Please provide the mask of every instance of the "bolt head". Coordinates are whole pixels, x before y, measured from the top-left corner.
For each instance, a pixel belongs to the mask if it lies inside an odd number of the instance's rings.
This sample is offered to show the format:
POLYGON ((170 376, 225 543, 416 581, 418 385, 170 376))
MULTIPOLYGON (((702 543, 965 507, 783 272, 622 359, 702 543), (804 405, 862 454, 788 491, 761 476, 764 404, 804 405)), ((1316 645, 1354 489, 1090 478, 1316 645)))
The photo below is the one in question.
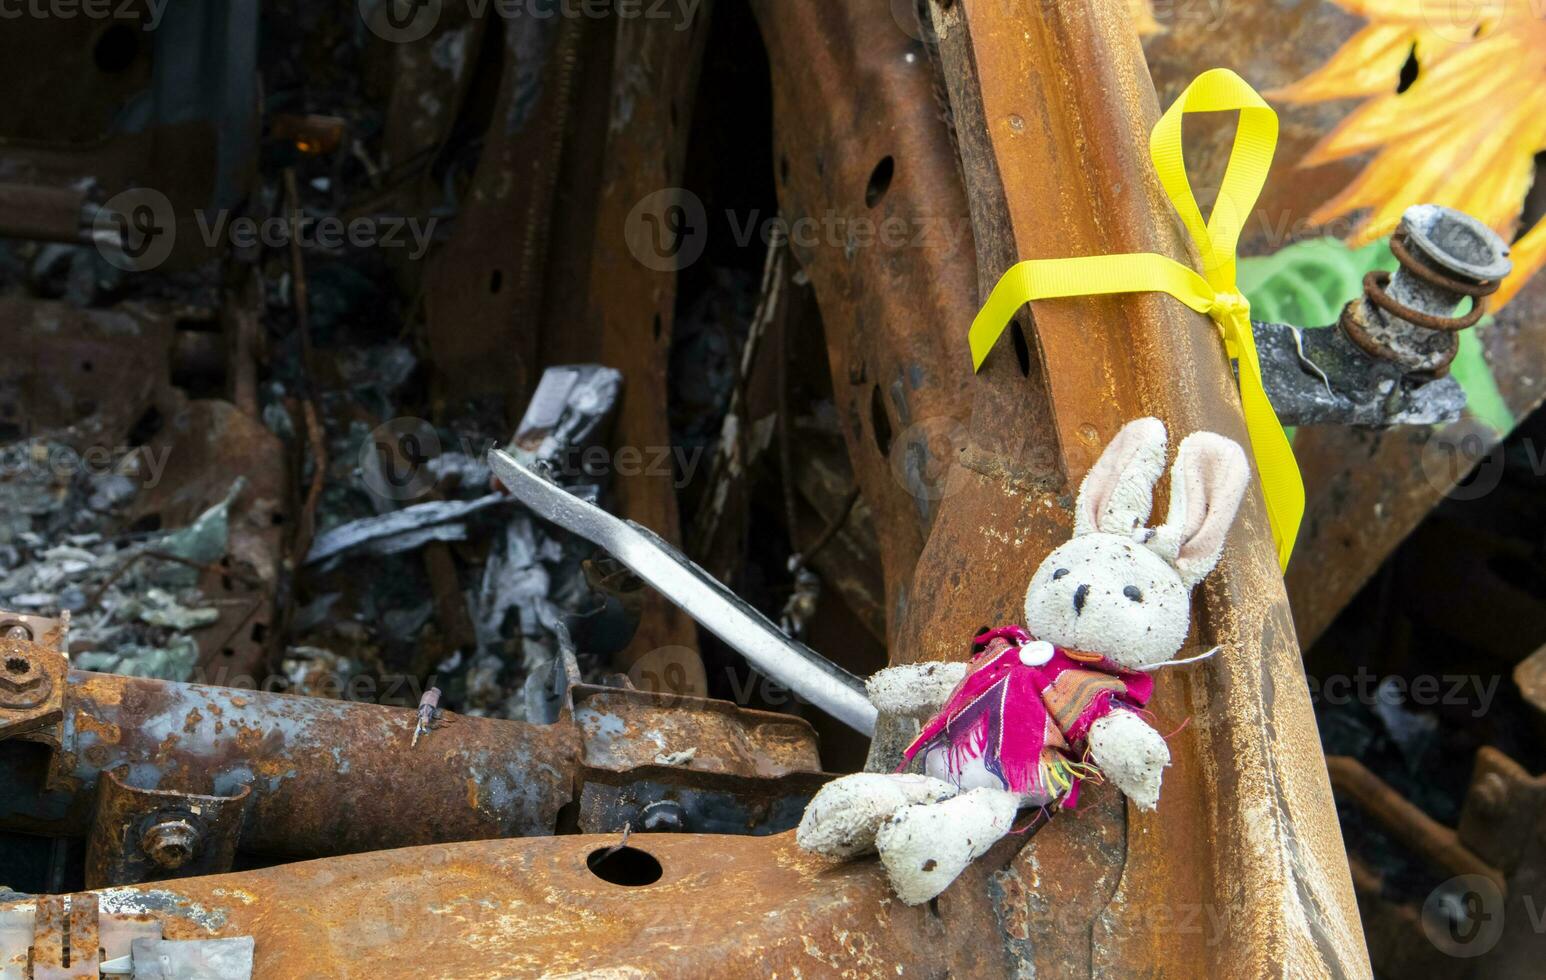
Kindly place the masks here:
POLYGON ((199 831, 189 820, 178 818, 162 820, 153 824, 145 831, 141 842, 142 850, 158 866, 170 870, 179 868, 192 858, 199 842, 199 831))
POLYGON ((679 802, 672 800, 660 800, 646 806, 641 815, 641 826, 645 832, 681 832, 685 827, 685 811, 679 802))
POLYGON ((42 686, 46 678, 43 672, 31 658, 12 651, 0 655, 0 692, 8 692, 17 694, 31 692, 42 686))

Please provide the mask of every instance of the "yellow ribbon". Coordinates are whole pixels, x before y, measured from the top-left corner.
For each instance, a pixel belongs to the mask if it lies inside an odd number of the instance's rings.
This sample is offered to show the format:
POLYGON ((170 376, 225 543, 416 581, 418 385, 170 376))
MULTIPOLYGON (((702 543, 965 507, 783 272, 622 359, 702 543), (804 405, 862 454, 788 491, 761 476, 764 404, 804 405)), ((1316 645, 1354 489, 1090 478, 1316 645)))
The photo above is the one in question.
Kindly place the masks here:
POLYGON ((969 335, 974 369, 978 369, 1016 311, 1026 302, 1063 297, 1150 291, 1168 293, 1194 310, 1211 316, 1220 330, 1229 357, 1237 362, 1243 411, 1262 486, 1280 566, 1286 568, 1305 508, 1302 480, 1287 437, 1264 391, 1247 303, 1236 287, 1236 247, 1243 224, 1256 203, 1270 166, 1279 132, 1276 114, 1248 83, 1228 69, 1211 69, 1195 79, 1157 123, 1150 136, 1150 155, 1160 180, 1195 243, 1202 259, 1203 275, 1164 255, 1145 253, 1021 261, 1005 273, 974 320, 969 335), (1182 153, 1182 120, 1185 113, 1240 110, 1235 140, 1217 200, 1206 223, 1202 217, 1189 184, 1182 153))

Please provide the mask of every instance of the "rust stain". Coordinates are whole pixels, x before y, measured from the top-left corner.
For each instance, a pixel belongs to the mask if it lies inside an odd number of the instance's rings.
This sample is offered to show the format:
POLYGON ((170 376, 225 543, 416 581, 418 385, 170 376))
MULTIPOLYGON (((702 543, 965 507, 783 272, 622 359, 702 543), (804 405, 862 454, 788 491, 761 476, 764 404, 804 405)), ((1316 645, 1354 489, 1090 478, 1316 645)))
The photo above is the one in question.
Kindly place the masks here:
POLYGON ((119 743, 121 736, 120 727, 110 722, 102 722, 92 715, 84 711, 76 710, 74 714, 74 725, 77 736, 84 734, 90 734, 96 737, 100 742, 110 745, 115 745, 119 743))

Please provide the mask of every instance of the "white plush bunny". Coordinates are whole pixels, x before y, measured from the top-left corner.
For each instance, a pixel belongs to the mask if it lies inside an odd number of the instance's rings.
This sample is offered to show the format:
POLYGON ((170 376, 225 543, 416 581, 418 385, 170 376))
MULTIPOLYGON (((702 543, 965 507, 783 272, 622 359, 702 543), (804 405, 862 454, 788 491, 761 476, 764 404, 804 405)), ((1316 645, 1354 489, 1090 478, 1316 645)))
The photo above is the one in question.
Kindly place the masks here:
POLYGON ((817 794, 805 812, 796 840, 807 850, 843 859, 878 849, 898 896, 908 904, 921 904, 942 892, 966 866, 1006 833, 1020 808, 1074 804, 1080 780, 1100 771, 1142 809, 1155 808, 1169 752, 1164 739, 1139 714, 1153 687, 1149 673, 1173 658, 1188 634, 1191 589, 1214 568, 1250 477, 1246 456, 1236 442, 1212 433, 1196 432, 1182 441, 1172 472, 1168 519, 1158 528, 1145 527, 1166 455, 1166 430, 1159 420, 1145 417, 1123 427, 1085 478, 1077 498, 1074 536, 1049 554, 1030 581, 1025 600, 1026 625, 989 631, 976 639, 986 647, 970 664, 916 664, 882 670, 869 681, 869 694, 882 716, 871 761, 896 757, 898 726, 928 720, 901 754, 909 761, 921 755, 926 775, 862 773, 832 781, 817 794))

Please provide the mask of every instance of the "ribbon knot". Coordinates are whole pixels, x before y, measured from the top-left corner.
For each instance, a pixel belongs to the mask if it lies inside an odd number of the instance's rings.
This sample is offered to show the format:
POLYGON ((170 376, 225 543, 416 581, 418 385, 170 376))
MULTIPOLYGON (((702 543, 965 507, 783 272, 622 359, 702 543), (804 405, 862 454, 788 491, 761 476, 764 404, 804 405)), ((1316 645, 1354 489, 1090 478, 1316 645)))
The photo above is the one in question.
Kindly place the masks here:
POLYGON ((1218 322, 1222 330, 1228 330, 1225 321, 1249 320, 1249 303, 1243 295, 1234 291, 1217 292, 1207 313, 1218 322))
POLYGON ((1254 207, 1268 173, 1278 137, 1277 115, 1248 83, 1228 69, 1213 69, 1197 77, 1155 125, 1150 138, 1150 154, 1158 176, 1195 245, 1208 277, 1164 255, 1143 253, 1021 261, 1005 273, 974 320, 968 338, 977 370, 1017 310, 1025 302, 1076 296, 1149 291, 1164 292, 1213 319, 1220 329, 1227 356, 1237 362, 1242 408, 1280 564, 1285 570, 1304 511, 1304 488, 1288 439, 1264 391, 1247 301, 1236 286, 1236 247, 1244 221, 1254 207), (1198 208, 1187 177, 1182 150, 1182 117, 1188 112, 1240 110, 1237 132, 1215 206, 1205 222, 1198 208))

